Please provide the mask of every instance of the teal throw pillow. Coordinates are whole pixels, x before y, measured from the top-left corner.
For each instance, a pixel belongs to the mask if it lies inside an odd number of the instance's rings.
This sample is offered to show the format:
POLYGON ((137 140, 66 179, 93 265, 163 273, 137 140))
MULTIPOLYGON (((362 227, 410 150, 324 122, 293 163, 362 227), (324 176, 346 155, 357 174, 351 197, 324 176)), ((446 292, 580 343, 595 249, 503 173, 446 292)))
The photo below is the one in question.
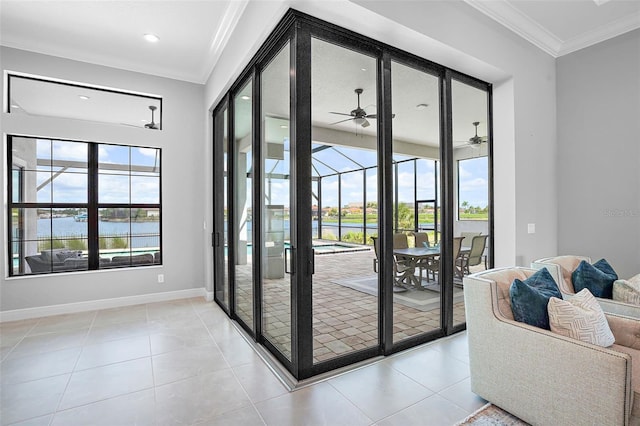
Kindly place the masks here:
POLYGON ((545 268, 539 270, 524 281, 517 279, 514 280, 510 287, 511 308, 516 321, 523 322, 533 326, 549 330, 550 328, 547 307, 550 297, 556 297, 562 300, 562 295, 555 281, 547 269, 545 268))
POLYGON ((572 280, 576 294, 586 287, 595 297, 612 299, 613 282, 617 280, 618 276, 610 265, 605 259, 602 259, 592 265, 583 260, 572 274, 572 280))

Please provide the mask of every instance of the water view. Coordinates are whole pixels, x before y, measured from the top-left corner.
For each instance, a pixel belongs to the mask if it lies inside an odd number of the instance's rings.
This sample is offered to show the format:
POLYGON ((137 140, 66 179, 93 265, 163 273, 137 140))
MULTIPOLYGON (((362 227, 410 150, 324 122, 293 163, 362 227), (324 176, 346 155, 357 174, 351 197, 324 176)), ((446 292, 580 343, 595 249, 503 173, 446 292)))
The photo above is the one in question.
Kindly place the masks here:
MULTIPOLYGON (((159 247, 160 222, 156 220, 149 221, 130 222, 112 221, 99 221, 99 231, 101 236, 116 238, 130 238, 130 248, 159 247)), ((74 238, 86 238, 87 232, 87 223, 82 221, 78 221, 73 217, 38 218, 37 222, 37 234, 38 238, 47 239, 51 237, 55 239, 74 238)))

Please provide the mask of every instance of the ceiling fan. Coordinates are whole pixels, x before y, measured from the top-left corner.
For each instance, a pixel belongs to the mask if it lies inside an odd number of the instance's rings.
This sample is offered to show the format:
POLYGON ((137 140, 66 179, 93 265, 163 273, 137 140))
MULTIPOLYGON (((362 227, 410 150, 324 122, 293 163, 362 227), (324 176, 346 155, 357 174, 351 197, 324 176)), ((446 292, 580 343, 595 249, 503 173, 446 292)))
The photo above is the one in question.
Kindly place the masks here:
POLYGON ((481 122, 474 122, 472 123, 475 127, 475 136, 471 137, 467 142, 471 145, 478 145, 482 143, 487 142, 487 137, 485 136, 482 137, 478 136, 478 126, 481 122))
MULTIPOLYGON (((368 114, 364 109, 360 107, 360 96, 363 92, 363 88, 358 88, 353 91, 357 94, 357 107, 349 113, 335 112, 329 112, 332 114, 346 116, 350 117, 330 124, 333 125, 351 120, 352 120, 358 125, 364 128, 368 127, 370 124, 368 119, 377 119, 377 114, 368 114)), ((391 118, 395 117, 394 113, 391 118)))
POLYGON ((154 113, 157 108, 156 106, 152 105, 150 105, 149 108, 151 111, 151 116, 152 114, 151 121, 152 122, 145 124, 145 126, 143 127, 150 129, 158 129, 158 127, 156 123, 154 121, 154 113))

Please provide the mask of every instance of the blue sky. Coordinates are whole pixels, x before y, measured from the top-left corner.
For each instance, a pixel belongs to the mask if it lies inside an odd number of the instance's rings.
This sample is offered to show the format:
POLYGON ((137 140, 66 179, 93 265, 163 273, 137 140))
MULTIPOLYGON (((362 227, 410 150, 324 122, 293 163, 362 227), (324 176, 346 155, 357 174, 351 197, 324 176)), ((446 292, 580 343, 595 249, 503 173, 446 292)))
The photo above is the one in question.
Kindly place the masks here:
MULTIPOLYGON (((111 170, 106 173, 100 173, 99 179, 100 197, 99 202, 128 203, 159 203, 160 173, 135 172, 135 166, 159 167, 159 150, 155 149, 100 144, 98 156, 100 164, 118 164, 127 166, 131 163, 133 171, 130 176, 128 171, 115 171, 111 170)), ((36 174, 35 178, 37 187, 48 180, 52 174, 60 170, 56 165, 56 160, 81 162, 83 167, 69 168, 59 175, 50 183, 42 187, 37 193, 37 202, 50 202, 87 203, 87 172, 85 167, 88 156, 88 144, 80 142, 37 140, 37 155, 39 160, 53 159, 53 168, 42 165, 37 167, 38 172, 27 172, 27 174, 36 174)), ((30 179, 30 175, 25 178, 30 179)))
MULTIPOLYGON (((363 198, 363 184, 364 176, 362 170, 351 172, 362 167, 374 166, 377 161, 376 152, 372 150, 353 149, 342 147, 337 149, 345 156, 332 149, 325 149, 314 153, 313 174, 325 176, 322 180, 322 207, 338 207, 338 176, 326 176, 337 172, 342 172, 342 198, 341 202, 343 206, 353 203, 361 203, 363 198)), ((467 201, 474 206, 486 207, 488 202, 488 180, 487 157, 480 157, 460 162, 459 184, 460 192, 460 201, 467 201)), ((422 200, 435 198, 436 181, 434 172, 435 162, 431 160, 420 159, 417 163, 417 198, 422 200)), ((405 162, 398 165, 398 184, 399 202, 414 203, 414 181, 413 162, 405 162)), ((271 179, 271 204, 279 204, 288 205, 289 182, 279 179, 271 179)), ((377 201, 377 168, 371 168, 366 171, 367 202, 377 201)), ((287 149, 284 160, 267 160, 265 169, 274 173, 289 174, 289 153, 287 149)), ((393 158, 399 162, 411 157, 397 155, 393 158)), ((318 203, 314 198, 312 204, 318 203)))

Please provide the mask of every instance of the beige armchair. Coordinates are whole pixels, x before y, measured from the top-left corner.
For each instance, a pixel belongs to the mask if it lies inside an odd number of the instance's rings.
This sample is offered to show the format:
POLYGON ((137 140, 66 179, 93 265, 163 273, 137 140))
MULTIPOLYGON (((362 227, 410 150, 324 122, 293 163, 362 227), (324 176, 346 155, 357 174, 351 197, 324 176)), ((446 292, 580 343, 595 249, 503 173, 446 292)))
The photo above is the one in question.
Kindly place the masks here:
POLYGON ((640 409, 640 337, 640 320, 607 314, 607 320, 616 340, 615 344, 608 348, 586 343, 545 330, 515 321, 511 309, 509 288, 515 278, 524 280, 536 272, 532 269, 514 267, 484 271, 464 277, 464 291, 469 351, 471 388, 473 392, 527 422, 532 424, 549 425, 621 425, 638 424, 640 409))
MULTIPOLYGON (((563 295, 570 297, 576 293, 572 282, 572 273, 575 271, 582 260, 592 263, 591 258, 585 256, 567 255, 543 258, 532 262, 531 267, 536 270, 546 268, 554 279, 563 295)), ((604 312, 620 315, 629 316, 635 318, 640 318, 640 306, 609 299, 597 298, 604 312)))

